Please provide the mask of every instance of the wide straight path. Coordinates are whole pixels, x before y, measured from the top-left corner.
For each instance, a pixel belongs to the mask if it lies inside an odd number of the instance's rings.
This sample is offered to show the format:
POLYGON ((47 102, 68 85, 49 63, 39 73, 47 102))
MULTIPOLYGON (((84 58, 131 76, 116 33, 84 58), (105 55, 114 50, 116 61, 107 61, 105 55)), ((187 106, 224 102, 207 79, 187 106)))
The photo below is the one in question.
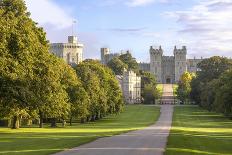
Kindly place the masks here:
POLYGON ((163 93, 162 97, 161 104, 174 104, 174 100, 173 89, 173 85, 171 84, 163 84, 163 93))
MULTIPOLYGON (((162 155, 165 150, 167 142, 167 138, 171 127, 173 110, 173 105, 161 105, 160 116, 157 122, 153 125, 141 130, 134 131, 127 133, 111 137, 101 138, 93 142, 68 150, 55 154, 58 155, 162 155)), ((170 87, 166 88, 164 87, 164 91, 169 90, 170 87)))

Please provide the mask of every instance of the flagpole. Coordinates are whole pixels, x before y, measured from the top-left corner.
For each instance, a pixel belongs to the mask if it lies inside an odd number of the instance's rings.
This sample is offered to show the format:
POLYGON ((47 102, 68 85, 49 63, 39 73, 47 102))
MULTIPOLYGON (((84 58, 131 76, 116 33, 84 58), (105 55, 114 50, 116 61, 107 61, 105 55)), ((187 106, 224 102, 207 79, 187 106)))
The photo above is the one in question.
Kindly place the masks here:
POLYGON ((74 24, 76 24, 76 20, 73 20, 72 23, 72 36, 74 36, 74 24))

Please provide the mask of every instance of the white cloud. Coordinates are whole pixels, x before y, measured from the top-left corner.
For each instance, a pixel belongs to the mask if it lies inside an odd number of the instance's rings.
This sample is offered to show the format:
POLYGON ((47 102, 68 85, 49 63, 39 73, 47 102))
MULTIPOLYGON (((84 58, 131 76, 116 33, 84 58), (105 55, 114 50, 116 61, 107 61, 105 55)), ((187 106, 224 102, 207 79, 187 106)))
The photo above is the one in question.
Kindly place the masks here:
POLYGON ((129 7, 135 7, 146 6, 150 4, 157 3, 166 3, 171 1, 173 0, 97 0, 99 1, 98 5, 101 6, 111 6, 117 4, 121 4, 125 5, 129 7))
POLYGON ((25 0, 27 6, 29 11, 31 12, 31 17, 37 22, 42 26, 47 25, 52 25, 54 28, 59 29, 70 27, 72 24, 73 19, 71 15, 69 14, 67 10, 65 10, 59 6, 51 0, 25 0))
POLYGON ((131 0, 127 2, 127 5, 130 6, 134 7, 137 6, 142 6, 150 4, 154 2, 154 0, 131 0))
POLYGON ((178 34, 190 42, 189 46, 192 51, 191 52, 197 55, 209 56, 216 55, 228 56, 232 56, 232 43, 231 45, 232 39, 232 26, 231 28, 232 22, 232 7, 232 0, 205 0, 200 2, 189 10, 185 11, 181 11, 171 12, 167 13, 170 17, 175 18, 182 28, 178 30, 178 34))

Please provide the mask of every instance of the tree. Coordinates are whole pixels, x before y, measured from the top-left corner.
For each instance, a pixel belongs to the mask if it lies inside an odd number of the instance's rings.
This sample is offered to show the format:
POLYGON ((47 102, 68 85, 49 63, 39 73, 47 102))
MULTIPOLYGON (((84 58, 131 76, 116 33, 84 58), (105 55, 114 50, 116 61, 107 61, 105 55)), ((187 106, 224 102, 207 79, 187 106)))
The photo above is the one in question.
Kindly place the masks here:
POLYGON ((118 57, 116 57, 112 59, 107 63, 107 65, 110 69, 111 68, 116 75, 123 75, 124 70, 126 69, 127 71, 128 67, 127 64, 123 63, 118 57))
POLYGON ((200 100, 203 99, 205 99, 207 96, 204 97, 207 93, 202 94, 203 90, 207 91, 208 83, 213 80, 216 79, 218 79, 224 72, 232 67, 232 62, 231 60, 224 57, 215 56, 207 59, 205 59, 198 64, 198 67, 200 71, 197 72, 196 76, 197 77, 193 79, 191 83, 191 89, 190 96, 195 102, 201 106, 203 106, 202 103, 203 105, 205 101, 200 100))
POLYGON ((91 60, 86 60, 75 68, 78 76, 79 76, 85 89, 85 90, 88 94, 90 98, 89 115, 86 120, 88 121, 91 117, 92 122, 93 121, 100 118, 109 113, 115 113, 120 112, 123 106, 122 93, 119 87, 119 85, 112 71, 107 67, 101 64, 97 61, 91 60))
POLYGON ((222 74, 218 80, 216 81, 214 85, 215 99, 213 103, 213 109, 218 112, 224 113, 227 116, 232 117, 232 90, 231 92, 232 86, 232 70, 229 70, 222 74))
POLYGON ((48 48, 46 40, 42 40, 44 35, 43 31, 39 28, 37 28, 35 23, 29 18, 29 14, 26 10, 26 6, 22 0, 1 0, 0 14, 1 18, 0 19, 0 60, 1 64, 0 73, 0 97, 3 99, 4 109, 6 113, 5 117, 13 117, 14 121, 13 128, 19 128, 19 118, 25 114, 28 110, 31 92, 29 90, 30 86, 30 82, 28 77, 33 77, 33 68, 37 58, 41 50, 48 48))
POLYGON ((185 102, 189 100, 190 96, 191 88, 191 82, 195 76, 195 74, 193 73, 185 72, 180 78, 180 80, 178 84, 177 95, 181 102, 185 102))
POLYGON ((2 40, 0 43, 0 91, 1 105, 2 103, 1 109, 4 113, 4 117, 13 118, 13 128, 19 128, 19 119, 29 115, 34 115, 35 111, 39 113, 40 117, 46 116, 47 117, 54 118, 67 116, 70 109, 70 105, 68 102, 68 95, 63 84, 61 83, 63 70, 61 70, 66 64, 56 57, 49 53, 49 46, 43 29, 38 27, 36 23, 31 20, 30 15, 27 11, 23 0, 3 0, 0 9, 0 39, 2 40))
POLYGON ((128 70, 132 70, 137 73, 139 73, 139 66, 135 58, 132 57, 131 52, 130 54, 128 50, 126 54, 124 54, 120 55, 119 58, 122 62, 128 66, 128 70))
POLYGON ((157 85, 155 76, 149 72, 141 71, 140 70, 141 80, 141 96, 143 97, 144 101, 144 103, 149 104, 153 104, 155 103, 155 99, 157 99, 161 97, 161 92, 159 92, 158 88, 157 90, 157 85))

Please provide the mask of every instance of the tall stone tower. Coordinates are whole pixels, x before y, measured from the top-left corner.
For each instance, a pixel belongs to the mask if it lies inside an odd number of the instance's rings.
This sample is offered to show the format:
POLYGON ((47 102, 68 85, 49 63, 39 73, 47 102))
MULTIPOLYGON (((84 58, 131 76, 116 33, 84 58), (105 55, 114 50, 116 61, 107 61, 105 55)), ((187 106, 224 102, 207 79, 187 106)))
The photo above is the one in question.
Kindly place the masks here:
POLYGON ((154 74, 156 77, 158 83, 162 83, 162 61, 163 51, 161 46, 160 45, 159 49, 152 48, 154 47, 152 45, 150 48, 150 72, 154 74))
POLYGON ((174 53, 175 65, 175 82, 178 83, 182 74, 187 71, 187 62, 186 58, 187 52, 186 46, 183 46, 182 49, 177 49, 175 45, 174 49, 174 53))
POLYGON ((106 64, 107 62, 107 55, 111 54, 110 53, 110 49, 108 48, 101 48, 101 62, 102 64, 106 64))

